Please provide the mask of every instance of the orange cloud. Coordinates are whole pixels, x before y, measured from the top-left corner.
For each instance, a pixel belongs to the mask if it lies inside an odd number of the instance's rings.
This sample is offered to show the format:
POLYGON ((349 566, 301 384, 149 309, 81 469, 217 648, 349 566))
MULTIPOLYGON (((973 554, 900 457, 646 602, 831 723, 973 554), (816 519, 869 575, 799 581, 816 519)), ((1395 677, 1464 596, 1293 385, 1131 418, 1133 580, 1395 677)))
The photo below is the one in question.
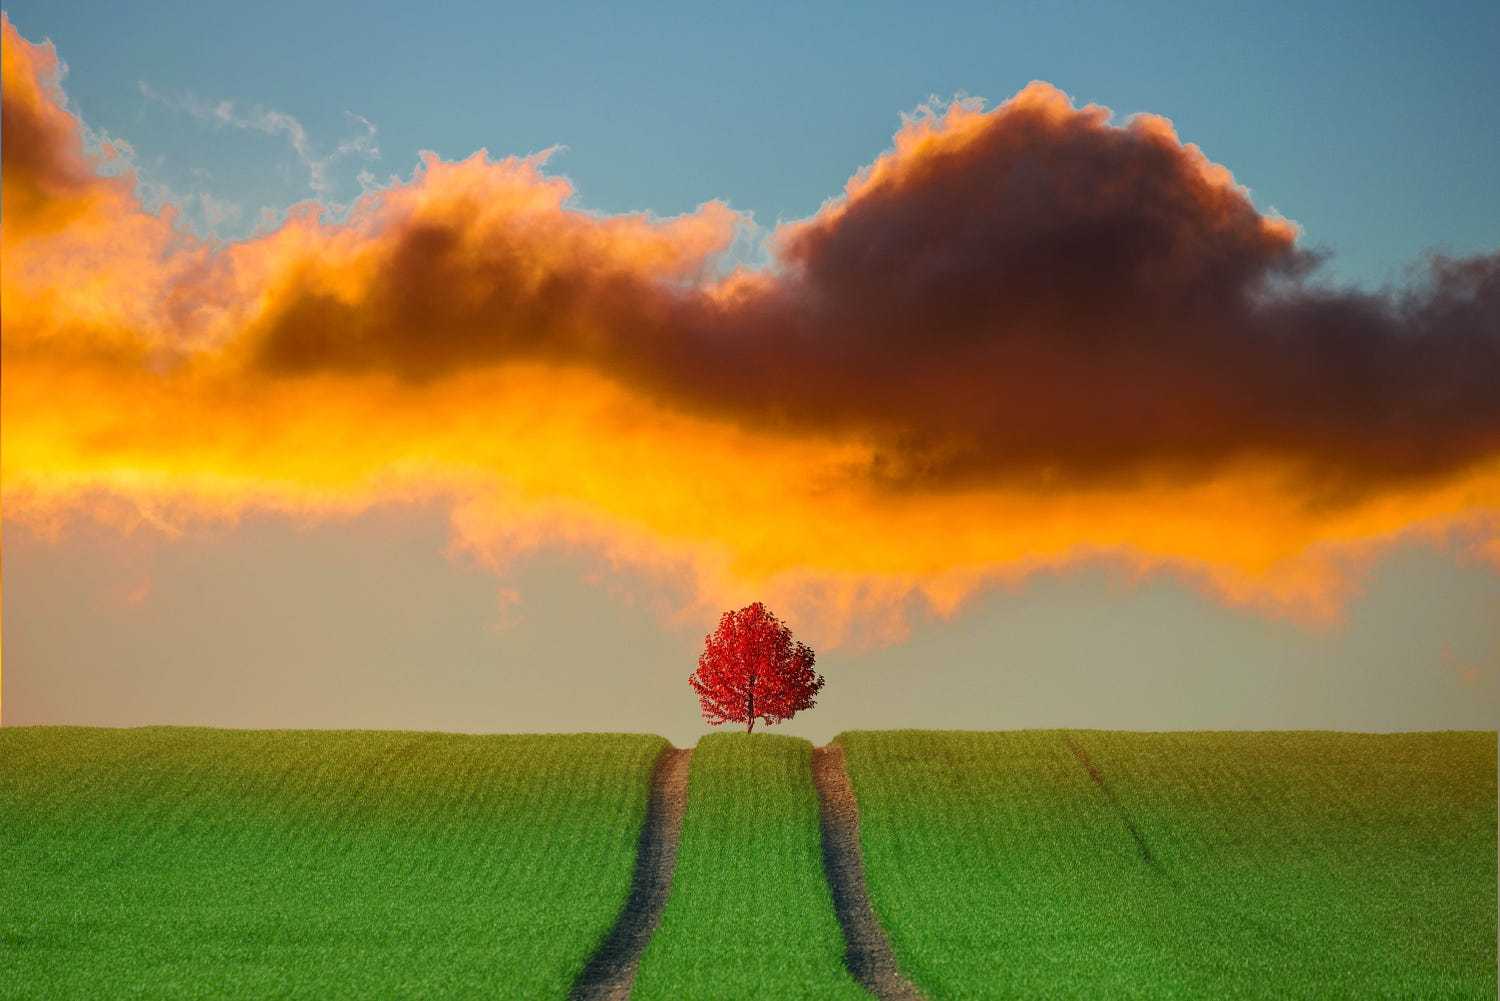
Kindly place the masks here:
POLYGON ((1259 214, 1229 174, 1151 115, 1121 125, 1039 83, 989 113, 964 103, 910 117, 888 150, 815 216, 776 231, 773 269, 715 273, 743 217, 716 201, 678 218, 600 216, 571 207, 572 186, 545 173, 546 156, 444 162, 428 154, 408 181, 365 195, 340 223, 304 204, 276 231, 225 246, 198 240, 139 207, 128 179, 101 176, 57 87, 57 54, 23 39, 4 21, 3 422, 0 480, 6 516, 62 526, 74 515, 139 518, 174 528, 255 509, 333 518, 394 501, 448 503, 455 547, 496 566, 541 547, 575 546, 651 579, 661 612, 701 619, 761 597, 821 642, 895 640, 913 613, 954 614, 977 589, 1083 563, 1182 575, 1228 601, 1316 620, 1334 615, 1372 551, 1415 532, 1491 550, 1500 542, 1499 257, 1437 263, 1428 286, 1393 300, 1317 289, 1291 223, 1259 214))
POLYGON ((50 42, 34 46, 22 40, 7 18, 3 23, 3 64, 0 68, 4 98, 4 220, 13 233, 48 232, 68 225, 83 226, 97 218, 113 216, 131 203, 133 178, 101 178, 83 153, 79 121, 67 111, 60 87, 64 67, 50 42))

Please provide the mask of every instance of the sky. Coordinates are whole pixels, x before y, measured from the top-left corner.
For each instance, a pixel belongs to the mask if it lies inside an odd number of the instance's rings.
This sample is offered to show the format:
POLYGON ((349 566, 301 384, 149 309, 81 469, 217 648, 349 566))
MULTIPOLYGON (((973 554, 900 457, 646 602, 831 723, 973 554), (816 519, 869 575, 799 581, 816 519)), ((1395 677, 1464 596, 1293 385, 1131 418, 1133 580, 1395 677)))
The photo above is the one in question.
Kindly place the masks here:
POLYGON ((689 742, 706 729, 685 679, 721 611, 763 599, 815 648, 828 682, 816 707, 780 728, 816 739, 857 727, 1491 729, 1500 724, 1500 113, 1500 13, 1492 3, 1374 11, 1363 5, 1097 5, 868 6, 855 16, 784 8, 551 9, 164 5, 125 14, 107 5, 10 4, 5 10, 0 409, 4 724, 368 727, 484 731, 629 730, 689 742))

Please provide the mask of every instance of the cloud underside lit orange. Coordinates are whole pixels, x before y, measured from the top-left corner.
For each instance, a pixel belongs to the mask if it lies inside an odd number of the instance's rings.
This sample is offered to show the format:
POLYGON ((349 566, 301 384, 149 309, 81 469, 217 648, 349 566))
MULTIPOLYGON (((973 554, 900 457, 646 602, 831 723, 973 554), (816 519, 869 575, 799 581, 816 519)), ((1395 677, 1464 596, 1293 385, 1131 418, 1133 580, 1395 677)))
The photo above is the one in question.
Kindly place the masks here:
POLYGON ((909 117, 892 146, 815 215, 771 233, 772 267, 723 273, 716 265, 747 219, 717 201, 683 217, 599 216, 571 207, 572 186, 544 172, 546 157, 423 161, 408 181, 365 195, 342 221, 301 205, 274 231, 226 245, 197 238, 139 206, 130 176, 104 176, 58 86, 56 53, 24 39, 4 23, 3 389, 3 514, 63 531, 74 516, 146 518, 170 527, 268 509, 301 518, 338 517, 397 500, 449 505, 456 547, 498 567, 530 549, 577 545, 651 579, 664 607, 697 618, 761 597, 821 643, 896 639, 915 608, 950 615, 983 586, 1102 560, 1133 575, 1169 569, 1229 602, 1316 621, 1334 616, 1372 553, 1414 534, 1493 560, 1500 543, 1500 255, 1433 262, 1428 282, 1401 295, 1379 296, 1321 288, 1291 222, 1259 213, 1233 178, 1153 115, 1118 124, 1039 82, 988 113, 964 102, 909 117))

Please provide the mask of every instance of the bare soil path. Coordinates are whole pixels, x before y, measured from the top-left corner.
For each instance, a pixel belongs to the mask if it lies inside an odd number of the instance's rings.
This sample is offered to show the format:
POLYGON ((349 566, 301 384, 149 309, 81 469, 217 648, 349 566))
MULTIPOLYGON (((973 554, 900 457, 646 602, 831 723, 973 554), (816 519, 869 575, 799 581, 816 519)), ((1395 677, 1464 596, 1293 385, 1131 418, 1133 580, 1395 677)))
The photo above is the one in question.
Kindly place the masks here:
POLYGON ((615 924, 576 981, 569 997, 575 1001, 628 1001, 642 954, 658 924, 670 891, 685 810, 688 775, 692 749, 669 748, 662 752, 654 771, 646 818, 642 828, 629 898, 615 924))
POLYGON ((845 965, 857 981, 882 1001, 923 1001, 923 995, 900 972, 884 932, 873 911, 866 886, 860 850, 858 809, 844 763, 844 748, 834 745, 813 750, 812 771, 821 806, 823 862, 846 943, 845 965))

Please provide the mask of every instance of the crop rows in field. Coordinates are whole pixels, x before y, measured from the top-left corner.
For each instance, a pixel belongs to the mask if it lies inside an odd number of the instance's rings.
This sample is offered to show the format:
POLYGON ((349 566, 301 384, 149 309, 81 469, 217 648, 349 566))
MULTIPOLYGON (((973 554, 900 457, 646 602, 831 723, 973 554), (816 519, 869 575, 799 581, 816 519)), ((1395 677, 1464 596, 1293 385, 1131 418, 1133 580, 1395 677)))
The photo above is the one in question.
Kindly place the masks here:
POLYGON ((767 735, 717 734, 700 740, 686 775, 686 803, 662 812, 684 759, 656 736, 471 736, 436 734, 36 728, 0 730, 0 997, 378 996, 383 997, 828 998, 869 996, 849 972, 875 956, 888 991, 910 981, 929 998, 1048 997, 1493 997, 1496 989, 1495 734, 992 732, 847 732, 818 755, 823 806, 840 801, 830 762, 842 756, 859 810, 841 821, 820 809, 808 741, 767 735), (842 866, 868 881, 868 896, 844 886, 838 911, 828 881, 842 866), (870 922, 849 921, 848 899, 874 903, 870 922), (615 966, 588 994, 588 973, 615 966))
POLYGON ((1496 990, 1496 745, 1494 733, 1411 734, 1051 731, 969 733, 910 731, 841 734, 861 813, 863 859, 871 896, 901 967, 933 998, 953 997, 1493 998, 1496 990))
POLYGON ((0 829, 4 839, 0 894, 0 996, 9 998, 350 997, 562 997, 620 910, 631 879, 651 769, 667 742, 651 735, 466 736, 431 733, 15 728, 0 730, 0 829))

